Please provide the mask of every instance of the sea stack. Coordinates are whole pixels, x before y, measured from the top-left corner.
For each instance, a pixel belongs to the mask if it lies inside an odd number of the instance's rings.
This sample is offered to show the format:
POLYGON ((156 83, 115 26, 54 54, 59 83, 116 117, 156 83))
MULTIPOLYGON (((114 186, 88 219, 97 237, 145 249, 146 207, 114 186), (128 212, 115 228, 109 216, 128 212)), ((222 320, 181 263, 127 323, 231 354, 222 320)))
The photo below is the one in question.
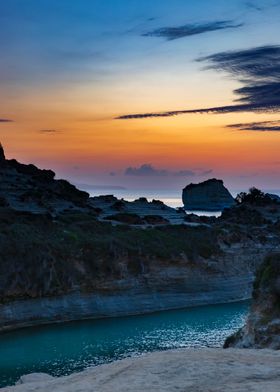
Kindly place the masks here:
POLYGON ((187 210, 219 211, 233 206, 236 202, 230 193, 224 185, 222 180, 217 179, 213 178, 203 182, 196 184, 191 183, 184 188, 182 196, 184 207, 187 210))

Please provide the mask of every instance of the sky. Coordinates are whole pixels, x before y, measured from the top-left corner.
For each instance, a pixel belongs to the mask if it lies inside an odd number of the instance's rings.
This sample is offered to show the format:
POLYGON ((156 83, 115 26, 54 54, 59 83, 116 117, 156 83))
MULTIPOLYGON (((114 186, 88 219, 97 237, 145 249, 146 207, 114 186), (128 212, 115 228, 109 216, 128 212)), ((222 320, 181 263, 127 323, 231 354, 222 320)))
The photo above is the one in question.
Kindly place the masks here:
POLYGON ((66 178, 77 184, 92 185, 98 194, 100 189, 178 190, 191 182, 198 182, 214 177, 223 179, 230 190, 245 190, 252 186, 268 189, 280 189, 280 121, 279 117, 280 99, 280 0, 195 0, 0 0, 0 138, 8 157, 54 170, 59 178, 66 178))

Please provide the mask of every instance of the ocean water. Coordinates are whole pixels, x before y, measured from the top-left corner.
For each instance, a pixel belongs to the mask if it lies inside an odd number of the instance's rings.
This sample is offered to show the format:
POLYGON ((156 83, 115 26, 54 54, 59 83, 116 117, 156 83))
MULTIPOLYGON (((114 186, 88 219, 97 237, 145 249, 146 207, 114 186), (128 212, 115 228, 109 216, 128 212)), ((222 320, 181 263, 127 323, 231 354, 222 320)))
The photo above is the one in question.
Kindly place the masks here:
MULTIPOLYGON (((181 193, 176 191, 164 190, 126 190, 122 190, 114 189, 110 190, 99 189, 99 191, 94 191, 88 188, 79 186, 80 188, 88 192, 92 196, 103 195, 108 194, 112 194, 119 199, 124 199, 127 201, 133 201, 141 197, 146 197, 149 202, 153 200, 161 200, 165 204, 173 208, 183 207, 182 198, 181 193)), ((217 217, 221 215, 221 211, 185 211, 188 213, 194 213, 198 215, 215 216, 217 217)))
MULTIPOLYGON (((163 201, 167 205, 174 208, 181 207, 183 206, 182 199, 182 189, 169 190, 171 189, 138 189, 140 190, 132 189, 123 189, 111 188, 104 189, 101 187, 95 189, 94 185, 90 188, 85 185, 77 184, 78 188, 82 189, 86 191, 92 196, 103 195, 108 194, 112 194, 120 199, 123 198, 128 201, 132 201, 140 197, 146 197, 150 202, 154 199, 163 201)), ((280 196, 280 189, 263 189, 264 192, 275 194, 280 196)), ((230 190, 233 197, 236 197, 237 194, 245 190, 240 189, 236 190, 230 190)), ((205 215, 213 215, 217 216, 218 212, 205 212, 205 215)), ((194 211, 200 215, 204 212, 202 211, 194 211)), ((246 188, 245 191, 249 191, 246 188)))
POLYGON ((33 372, 45 372, 57 376, 69 374, 86 368, 126 357, 157 350, 163 350, 186 347, 221 347, 226 337, 235 331, 243 325, 248 311, 249 302, 240 302, 224 305, 204 306, 137 316, 83 321, 29 328, 7 333, 0 335, 0 386, 10 385, 17 381, 21 375, 33 372))
POLYGON ((128 201, 133 201, 141 197, 146 197, 148 201, 152 201, 153 199, 162 201, 166 204, 170 206, 175 208, 183 206, 182 200, 182 196, 181 191, 160 190, 154 189, 156 190, 146 189, 137 190, 121 189, 102 189, 96 190, 89 188, 78 186, 82 189, 88 192, 92 196, 102 195, 107 194, 112 194, 120 199, 122 198, 128 201))

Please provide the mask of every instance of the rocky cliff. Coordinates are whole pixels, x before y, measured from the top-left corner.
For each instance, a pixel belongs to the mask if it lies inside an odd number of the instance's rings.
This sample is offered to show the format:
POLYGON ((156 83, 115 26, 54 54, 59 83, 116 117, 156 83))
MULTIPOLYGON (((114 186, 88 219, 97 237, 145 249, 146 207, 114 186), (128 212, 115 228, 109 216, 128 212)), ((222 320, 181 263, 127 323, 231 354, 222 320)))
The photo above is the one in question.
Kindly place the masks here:
POLYGON ((277 235, 264 245, 257 239, 250 239, 247 232, 240 232, 238 238, 234 238, 222 228, 177 226, 173 225, 145 229, 126 226, 117 226, 97 221, 94 215, 70 212, 62 214, 54 220, 48 216, 19 212, 3 206, 0 210, 1 217, 0 226, 0 330, 47 322, 53 322, 85 318, 132 314, 197 305, 234 301, 250 297, 253 275, 257 265, 267 251, 271 250, 279 241, 277 235))
POLYGON ((182 198, 185 210, 193 210, 216 211, 222 210, 225 208, 231 207, 235 205, 235 201, 229 192, 225 187, 222 180, 212 179, 196 184, 190 184, 186 186, 183 190, 182 198))
POLYGON ((253 301, 249 315, 245 326, 235 334, 229 337, 226 341, 224 347, 253 348, 265 348, 280 349, 280 254, 276 253, 266 257, 264 262, 259 269, 254 284, 253 297, 253 301))
POLYGON ((23 165, 14 160, 6 160, 3 152, 0 170, 0 192, 2 196, 0 210, 0 330, 42 323, 88 318, 141 313, 197 305, 236 301, 250 297, 254 273, 267 253, 280 247, 280 205, 273 201, 265 208, 258 210, 249 206, 236 207, 224 212, 220 218, 193 223, 185 222, 184 215, 158 201, 148 202, 143 199, 130 203, 108 196, 92 198, 62 180, 55 180, 53 172, 39 169, 32 165, 23 165))

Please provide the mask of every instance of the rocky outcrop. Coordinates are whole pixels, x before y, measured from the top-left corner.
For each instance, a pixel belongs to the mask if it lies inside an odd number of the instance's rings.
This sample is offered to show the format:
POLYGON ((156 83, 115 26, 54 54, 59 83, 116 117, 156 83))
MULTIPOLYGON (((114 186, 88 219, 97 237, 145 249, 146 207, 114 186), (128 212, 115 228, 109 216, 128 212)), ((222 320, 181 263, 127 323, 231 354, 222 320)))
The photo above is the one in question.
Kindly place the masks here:
POLYGON ((231 207, 235 205, 235 201, 229 192, 225 187, 222 180, 212 179, 196 184, 190 184, 186 186, 183 190, 182 198, 185 210, 194 210, 215 211, 224 210, 222 209, 231 207))
POLYGON ((236 333, 228 338, 227 339, 224 346, 226 348, 230 347, 247 348, 253 347, 256 348, 265 348, 280 349, 280 253, 268 256, 258 271, 254 285, 253 298, 252 306, 245 326, 236 333))
POLYGON ((78 391, 85 392, 124 392, 143 392, 147 391, 162 392, 245 392, 278 392, 280 383, 279 367, 280 357, 280 352, 266 350, 261 352, 256 350, 225 350, 213 348, 209 349, 184 349, 163 351, 146 354, 139 357, 125 359, 111 363, 89 368, 79 373, 75 373, 69 376, 59 377, 51 377, 45 374, 33 374, 21 377, 17 385, 4 388, 1 392, 47 392, 51 391, 68 392, 78 391))
POLYGON ((172 208, 166 205, 162 201, 156 200, 152 200, 150 203, 146 198, 142 197, 133 201, 119 200, 112 195, 103 195, 90 198, 89 203, 96 211, 97 208, 100 212, 98 216, 98 220, 103 220, 127 224, 142 225, 142 226, 153 225, 153 226, 167 224, 182 224, 187 223, 185 220, 187 214, 183 210, 172 208))
POLYGON ((154 200, 149 203, 147 199, 143 198, 130 202, 123 200, 118 200, 114 195, 106 195, 93 197, 89 197, 88 193, 78 189, 67 181, 62 179, 55 179, 55 173, 51 170, 38 169, 33 163, 28 165, 20 163, 14 159, 7 160, 2 146, 0 143, 0 206, 9 206, 14 210, 28 212, 35 214, 48 214, 54 218, 68 211, 79 211, 83 213, 95 214, 97 219, 102 220, 109 220, 117 224, 156 225, 168 224, 169 222, 173 224, 180 224, 184 223, 185 213, 170 207, 159 201, 154 200), (123 216, 116 215, 122 213, 123 216))
POLYGON ((18 162, 14 159, 9 160, 5 159, 4 149, 0 145, 0 192, 1 204, 5 203, 15 210, 30 212, 36 214, 44 214, 48 213, 54 216, 66 210, 89 210, 88 202, 89 196, 86 192, 78 190, 77 188, 65 180, 56 180, 54 171, 49 170, 43 170, 38 168, 32 164, 25 165, 18 162))

